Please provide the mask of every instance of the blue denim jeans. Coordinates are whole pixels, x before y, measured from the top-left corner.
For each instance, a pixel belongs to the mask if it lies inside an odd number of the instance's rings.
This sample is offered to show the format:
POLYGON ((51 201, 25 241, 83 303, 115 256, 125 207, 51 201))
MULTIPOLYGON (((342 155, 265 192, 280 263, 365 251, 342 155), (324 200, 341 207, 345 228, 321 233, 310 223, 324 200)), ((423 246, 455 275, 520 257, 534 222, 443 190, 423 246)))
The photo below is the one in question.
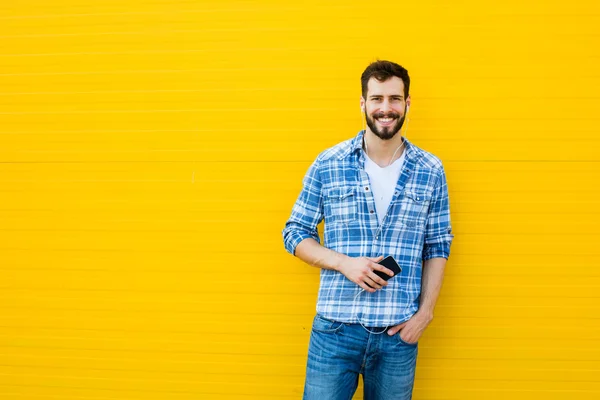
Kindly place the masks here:
MULTIPOLYGON (((364 377, 364 400, 410 400, 412 395, 417 355, 417 344, 410 344, 402 341, 399 334, 390 337, 386 332, 379 334, 370 333, 359 324, 348 324, 332 321, 316 315, 314 319, 310 340, 304 394, 304 400, 351 400, 357 388, 360 373, 364 377)), ((373 332, 382 332, 384 328, 368 328, 373 332)))

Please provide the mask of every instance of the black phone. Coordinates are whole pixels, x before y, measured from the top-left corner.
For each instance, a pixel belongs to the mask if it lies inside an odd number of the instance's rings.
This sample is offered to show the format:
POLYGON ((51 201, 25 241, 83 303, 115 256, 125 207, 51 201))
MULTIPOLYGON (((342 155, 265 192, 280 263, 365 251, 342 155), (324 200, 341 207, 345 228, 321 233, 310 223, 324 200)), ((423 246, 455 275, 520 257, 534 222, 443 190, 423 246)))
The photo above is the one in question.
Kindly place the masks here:
MULTIPOLYGON (((377 264, 380 264, 387 268, 393 272, 395 276, 400 274, 402 270, 400 266, 392 256, 387 256, 377 264)), ((385 273, 380 271, 374 270, 373 272, 380 277, 386 281, 393 277, 391 277, 385 273)))

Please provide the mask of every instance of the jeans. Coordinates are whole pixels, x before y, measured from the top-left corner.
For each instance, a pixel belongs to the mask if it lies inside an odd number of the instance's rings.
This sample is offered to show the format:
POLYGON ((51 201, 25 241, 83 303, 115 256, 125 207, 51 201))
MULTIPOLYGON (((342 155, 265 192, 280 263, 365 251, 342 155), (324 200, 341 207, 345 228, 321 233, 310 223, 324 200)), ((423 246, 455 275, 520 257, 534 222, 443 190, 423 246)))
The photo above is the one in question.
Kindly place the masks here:
MULTIPOLYGON (((314 319, 310 340, 304 394, 304 400, 351 400, 357 388, 360 373, 364 377, 364 400, 410 400, 412 395, 417 355, 417 344, 410 344, 401 340, 399 333, 391 337, 386 332, 379 334, 370 333, 359 324, 348 324, 332 321, 316 315, 314 319)), ((368 328, 373 332, 382 332, 385 328, 368 328)))

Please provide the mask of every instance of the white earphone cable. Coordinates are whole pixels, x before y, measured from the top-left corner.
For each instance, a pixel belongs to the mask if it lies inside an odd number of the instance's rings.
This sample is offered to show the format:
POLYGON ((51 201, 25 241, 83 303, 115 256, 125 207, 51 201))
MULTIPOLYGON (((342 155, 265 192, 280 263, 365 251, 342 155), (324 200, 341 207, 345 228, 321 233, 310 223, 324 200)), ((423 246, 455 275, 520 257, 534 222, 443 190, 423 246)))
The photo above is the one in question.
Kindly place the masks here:
MULTIPOLYGON (((362 113, 366 113, 361 107, 361 116, 362 120, 363 132, 363 140, 365 148, 365 153, 368 153, 368 147, 366 139, 366 116, 363 116, 362 113)), ((385 327, 382 331, 378 332, 372 331, 362 323, 358 312, 356 312, 356 318, 359 323, 365 330, 371 334, 378 335, 382 334, 388 330, 389 325, 385 327)), ((405 116, 404 135, 402 135, 402 129, 400 132, 401 138, 405 138, 408 127, 409 122, 408 113, 408 107, 407 105, 405 116)), ((356 305, 356 301, 358 296, 366 290, 361 288, 359 292, 354 296, 353 301, 352 309, 355 309, 356 305)), ((394 157, 399 149, 404 145, 404 140, 402 140, 402 144, 396 149, 391 158, 388 166, 392 164, 394 157)))
MULTIPOLYGON (((364 135, 363 133, 363 141, 365 149, 365 152, 368 156, 368 145, 366 139, 366 115, 364 116, 362 115, 367 113, 361 107, 361 116, 364 135)), ((400 134, 401 138, 406 138, 406 133, 408 129, 409 122, 408 113, 409 108, 407 105, 404 118, 405 116, 404 136, 401 129, 400 134)), ((392 155, 389 162, 386 166, 390 166, 393 162, 395 156, 399 149, 404 146, 404 139, 401 144, 395 151, 392 155)))

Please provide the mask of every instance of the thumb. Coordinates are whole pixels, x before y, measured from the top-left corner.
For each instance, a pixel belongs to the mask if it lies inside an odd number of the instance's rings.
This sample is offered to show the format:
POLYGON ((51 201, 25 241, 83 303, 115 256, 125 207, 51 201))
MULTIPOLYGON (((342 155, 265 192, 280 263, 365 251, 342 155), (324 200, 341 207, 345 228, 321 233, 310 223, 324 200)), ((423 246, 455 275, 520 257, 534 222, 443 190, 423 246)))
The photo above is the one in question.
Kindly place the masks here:
POLYGON ((398 325, 397 325, 389 329, 388 330, 388 335, 392 336, 399 332, 406 324, 406 322, 403 323, 398 325))
POLYGON ((371 261, 378 262, 382 260, 383 260, 384 256, 380 256, 376 257, 366 257, 371 260, 371 261))

